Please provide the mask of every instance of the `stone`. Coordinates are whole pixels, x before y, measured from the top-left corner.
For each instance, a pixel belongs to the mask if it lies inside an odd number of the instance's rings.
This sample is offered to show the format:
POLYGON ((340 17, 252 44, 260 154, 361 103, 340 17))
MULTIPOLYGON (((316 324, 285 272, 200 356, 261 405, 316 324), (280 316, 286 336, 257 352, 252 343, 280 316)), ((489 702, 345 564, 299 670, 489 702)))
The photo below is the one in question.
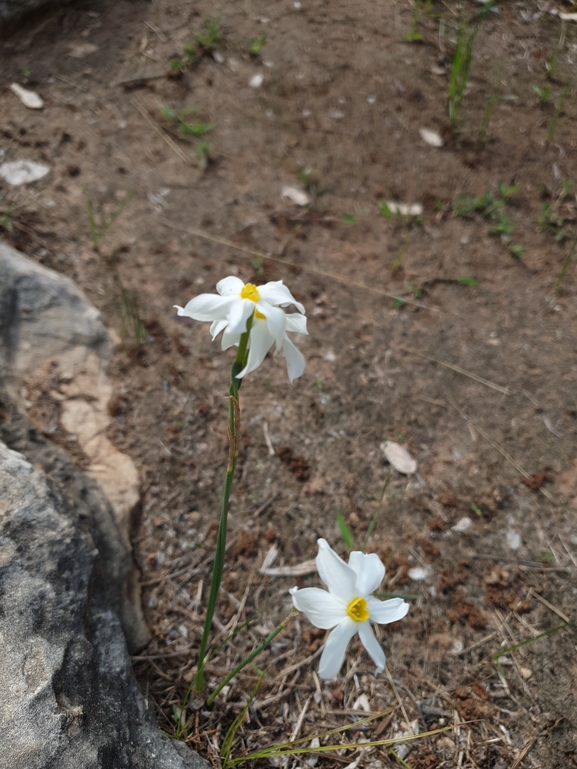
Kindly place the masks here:
POLYGON ((4 391, 0 393, 2 438, 25 448, 35 465, 0 441, 0 670, 2 694, 0 701, 0 751, 3 769, 205 769, 208 765, 185 746, 162 737, 135 683, 117 609, 122 602, 121 546, 112 510, 97 484, 73 465, 59 449, 29 428, 4 391))
POLYGON ((131 459, 117 450, 105 435, 110 420, 108 405, 113 389, 105 373, 112 344, 99 312, 70 279, 42 266, 0 242, 0 364, 9 372, 5 380, 8 391, 30 414, 37 427, 48 434, 63 430, 68 436, 88 475, 96 479, 112 503, 122 537, 128 545, 131 517, 140 499, 138 473, 131 459))
POLYGON ((33 21, 37 18, 38 12, 53 9, 58 9, 70 4, 72 0, 0 0, 0 38, 4 38, 20 24, 29 19, 33 21))

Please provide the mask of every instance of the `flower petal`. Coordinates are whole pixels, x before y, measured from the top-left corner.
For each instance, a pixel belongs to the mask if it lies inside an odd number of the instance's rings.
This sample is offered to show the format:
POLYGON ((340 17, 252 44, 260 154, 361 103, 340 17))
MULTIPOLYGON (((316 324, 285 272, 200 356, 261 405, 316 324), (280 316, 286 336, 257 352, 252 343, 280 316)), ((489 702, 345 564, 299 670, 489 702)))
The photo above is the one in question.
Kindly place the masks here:
POLYGON ((234 300, 228 297, 223 297, 212 294, 202 294, 189 301, 184 308, 176 306, 179 316, 187 316, 200 321, 212 321, 225 319, 230 311, 232 304, 234 300))
POLYGON ((347 618, 346 609, 346 605, 337 598, 326 591, 319 588, 309 588, 299 589, 295 587, 288 591, 292 596, 294 606, 300 611, 304 612, 310 622, 317 628, 328 629, 332 628, 347 618))
POLYGON ((218 282, 216 288, 218 293, 222 296, 233 296, 238 298, 244 286, 245 285, 241 279, 235 276, 230 276, 223 279, 218 282))
POLYGON ((265 302, 260 301, 256 303, 256 308, 265 316, 268 329, 274 338, 276 344, 277 350, 281 349, 286 330, 286 315, 284 311, 265 302))
POLYGON ((360 595, 367 596, 374 592, 378 587, 382 581, 385 575, 385 568, 378 555, 374 553, 370 554, 366 554, 359 551, 352 551, 349 557, 349 565, 355 572, 357 576, 356 583, 356 590, 360 595))
POLYGON ((236 300, 227 298, 225 301, 231 302, 230 309, 227 318, 229 328, 227 329, 232 333, 242 334, 246 331, 247 321, 255 309, 255 303, 248 299, 240 299, 236 300))
POLYGON ((264 285, 258 287, 260 297, 266 302, 276 306, 286 306, 292 304, 296 306, 300 313, 304 314, 305 310, 304 306, 295 300, 290 291, 281 281, 268 282, 264 285))
POLYGON ((405 617, 408 612, 410 605, 401 598, 395 598, 383 601, 378 599, 373 596, 368 596, 367 602, 371 620, 380 624, 386 624, 397 621, 405 617))
POLYGON ((320 661, 319 670, 319 676, 322 678, 331 678, 337 675, 342 665, 348 644, 357 631, 359 625, 348 617, 337 625, 328 636, 320 661))
POLYGON ((286 316, 286 332, 294 332, 303 334, 308 335, 307 326, 307 320, 306 316, 295 313, 288 313, 286 316))
POLYGON ((316 564, 319 575, 323 582, 327 585, 329 592, 347 604, 356 596, 355 591, 356 575, 354 571, 331 549, 326 540, 321 538, 317 541, 319 548, 319 552, 316 559, 316 564))
POLYGON ((235 344, 237 347, 240 341, 241 334, 237 333, 232 333, 227 327, 223 334, 221 344, 222 350, 226 350, 235 344))
MULTIPOLYGON (((210 329, 210 333, 213 341, 227 326, 227 320, 217 320, 212 323, 210 329)), ((222 348, 225 349, 227 348, 222 348)))
POLYGON ((380 673, 385 668, 386 658, 382 648, 375 636, 368 620, 362 623, 358 623, 358 628, 359 636, 363 645, 377 666, 376 674, 380 673))
POLYGON ((253 371, 261 365, 270 349, 274 345, 274 340, 268 330, 266 323, 260 319, 255 319, 251 331, 249 339, 249 349, 246 367, 236 377, 241 378, 253 371))
POLYGON ((286 336, 283 343, 283 352, 286 359, 288 377, 291 384, 294 380, 303 374, 305 367, 305 358, 295 345, 286 336))

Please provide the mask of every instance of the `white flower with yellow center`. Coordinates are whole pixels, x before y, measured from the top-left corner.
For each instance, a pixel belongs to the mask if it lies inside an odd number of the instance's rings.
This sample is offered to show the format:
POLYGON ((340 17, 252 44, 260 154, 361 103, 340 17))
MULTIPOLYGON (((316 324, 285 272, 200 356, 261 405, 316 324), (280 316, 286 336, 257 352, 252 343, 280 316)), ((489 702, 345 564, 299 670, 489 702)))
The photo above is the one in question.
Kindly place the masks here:
POLYGON ((295 332, 307 334, 305 312, 303 305, 296 301, 282 281, 270 282, 259 287, 250 283, 246 284, 237 277, 231 276, 219 281, 216 287, 219 295, 201 294, 190 301, 184 308, 176 306, 179 316, 187 316, 200 321, 212 321, 210 332, 213 339, 222 332, 222 350, 239 344, 241 335, 246 332, 249 318, 254 316, 248 344, 248 356, 245 368, 238 375, 239 379, 259 367, 274 344, 277 352, 282 352, 286 358, 288 375, 291 382, 304 372, 304 358, 288 337, 286 332, 295 332), (287 314, 280 308, 294 304, 301 314, 287 314))
POLYGON ((328 588, 328 592, 318 588, 290 589, 295 608, 303 612, 314 626, 324 629, 334 628, 328 636, 320 662, 319 675, 323 678, 331 678, 338 674, 343 662, 347 645, 357 632, 363 645, 377 666, 376 673, 383 672, 386 660, 385 655, 371 628, 370 621, 383 624, 400 620, 407 614, 409 606, 402 598, 395 598, 382 601, 371 595, 379 586, 385 576, 385 568, 377 554, 365 554, 359 551, 351 551, 348 565, 331 549, 326 540, 318 539, 319 552, 315 562, 319 575, 328 588))

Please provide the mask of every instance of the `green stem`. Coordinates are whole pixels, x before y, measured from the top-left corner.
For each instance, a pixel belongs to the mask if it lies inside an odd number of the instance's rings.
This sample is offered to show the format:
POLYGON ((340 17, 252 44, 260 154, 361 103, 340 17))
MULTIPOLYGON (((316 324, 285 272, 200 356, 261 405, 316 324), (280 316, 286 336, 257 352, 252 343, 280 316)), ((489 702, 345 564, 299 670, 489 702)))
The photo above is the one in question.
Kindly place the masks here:
POLYGON ((206 705, 210 707, 222 689, 227 685, 229 681, 256 658, 261 652, 265 650, 281 631, 285 628, 292 617, 297 613, 293 611, 289 616, 278 625, 245 659, 231 671, 215 689, 211 694, 206 701, 206 705))
POLYGON ((197 670, 194 681, 194 689, 201 692, 204 687, 204 671, 206 651, 224 569, 229 501, 238 453, 238 443, 239 437, 237 433, 238 421, 236 417, 239 406, 239 391, 242 380, 238 380, 238 375, 245 367, 248 354, 248 343, 252 321, 252 315, 247 322, 247 329, 241 336, 236 358, 231 371, 231 377, 229 389, 230 400, 229 421, 229 440, 231 448, 229 455, 225 480, 219 526, 208 601, 202 637, 199 649, 197 670))

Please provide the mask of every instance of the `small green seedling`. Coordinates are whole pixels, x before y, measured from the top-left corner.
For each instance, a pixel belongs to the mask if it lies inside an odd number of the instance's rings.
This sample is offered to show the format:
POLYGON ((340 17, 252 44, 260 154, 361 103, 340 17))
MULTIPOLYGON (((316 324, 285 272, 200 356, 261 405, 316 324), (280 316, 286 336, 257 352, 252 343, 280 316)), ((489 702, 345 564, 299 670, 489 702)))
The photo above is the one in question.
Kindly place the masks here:
POLYGON ((344 542, 348 549, 350 551, 354 549, 354 540, 351 532, 341 512, 337 510, 337 514, 336 516, 339 529, 344 542))
POLYGON ((262 49, 266 42, 267 38, 266 33, 257 38, 249 40, 248 47, 248 52, 250 56, 255 57, 259 56, 262 49))
POLYGON ((460 284, 466 286, 475 287, 473 286, 478 286, 478 280, 472 277, 466 276, 462 276, 457 279, 460 284))
POLYGON ((193 137, 201 136, 211 131, 215 127, 215 123, 191 122, 187 122, 187 118, 193 111, 188 108, 178 110, 174 110, 166 106, 162 106, 161 111, 165 118, 176 125, 179 138, 186 139, 193 137))
MULTIPOLYGON (((554 235, 557 241, 561 242, 568 237, 567 228, 568 220, 563 212, 564 204, 566 204, 567 198, 573 198, 577 201, 577 195, 573 185, 570 179, 565 179, 560 191, 548 191, 551 199, 543 204, 543 210, 541 215, 537 222, 543 230, 554 235)), ((567 211, 572 211, 570 207, 567 211)))
POLYGON ((472 511, 479 517, 481 518, 483 515, 482 510, 474 503, 472 503, 471 506, 472 511))
POLYGON ((86 200, 89 228, 89 234, 94 250, 97 250, 100 241, 124 210, 128 204, 132 196, 132 191, 130 191, 117 209, 112 214, 109 220, 104 222, 100 225, 97 224, 93 203, 86 186, 83 191, 86 200))
POLYGON ((406 42, 419 42, 423 41, 423 36, 418 30, 419 19, 421 4, 421 0, 413 0, 413 16, 411 30, 408 34, 403 37, 406 42))
POLYGON ((466 19, 461 11, 457 32, 457 40, 451 68, 451 74, 448 90, 449 118, 451 126, 455 126, 463 98, 465 94, 469 78, 472 62, 473 51, 476 37, 482 22, 486 17, 495 4, 495 0, 489 0, 479 12, 475 22, 471 19, 466 19))
POLYGON ((547 142, 550 143, 553 139, 556 132, 559 119, 563 112, 565 101, 571 89, 572 83, 568 82, 564 88, 555 109, 547 134, 547 142))
POLYGON ((550 101, 551 95, 551 85, 548 83, 542 88, 533 84, 532 88, 533 92, 539 97, 541 105, 546 105, 550 101))
POLYGON ((356 224, 357 222, 356 216, 352 214, 345 214, 343 218, 343 222, 346 224, 356 224))
POLYGON ((203 23, 203 30, 200 34, 195 34, 192 42, 185 43, 183 47, 184 58, 176 58, 171 61, 170 66, 170 70, 174 73, 181 73, 186 67, 194 64, 203 56, 212 52, 222 43, 224 38, 220 21, 207 19, 203 23))
POLYGON ((196 145, 195 150, 198 156, 199 156, 201 168, 203 171, 207 168, 211 161, 210 150, 210 146, 206 140, 200 140, 196 145))
MULTIPOLYGON (((509 185, 499 182, 497 195, 487 191, 482 197, 476 198, 466 195, 459 196, 454 205, 454 211, 456 215, 465 218, 470 218, 477 213, 492 223, 488 233, 493 236, 500 237, 506 242, 510 239, 510 236, 514 229, 509 216, 505 213, 507 203, 518 188, 518 184, 509 185)), ((510 247, 510 251, 515 257, 520 257, 523 249, 522 245, 517 244, 510 247)))

